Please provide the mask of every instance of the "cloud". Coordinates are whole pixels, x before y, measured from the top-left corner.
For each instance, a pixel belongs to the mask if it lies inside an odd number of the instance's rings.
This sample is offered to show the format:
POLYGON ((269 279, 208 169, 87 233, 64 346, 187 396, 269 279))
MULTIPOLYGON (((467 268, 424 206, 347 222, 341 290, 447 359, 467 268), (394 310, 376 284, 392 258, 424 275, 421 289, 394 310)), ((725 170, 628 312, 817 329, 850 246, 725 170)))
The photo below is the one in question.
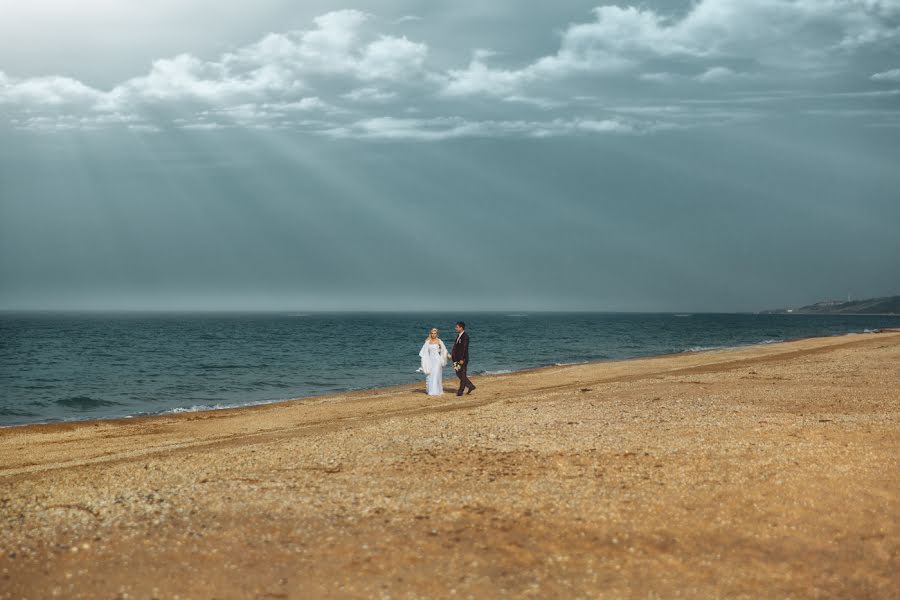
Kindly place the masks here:
POLYGON ((263 65, 244 73, 235 73, 222 63, 203 61, 185 53, 172 59, 155 60, 148 75, 131 79, 117 86, 96 105, 100 109, 118 108, 141 103, 168 103, 182 100, 208 102, 232 101, 243 98, 253 98, 276 94, 282 95, 301 92, 305 86, 290 74, 274 65, 263 65))
POLYGON ((301 113, 321 113, 327 115, 337 115, 344 112, 316 97, 306 97, 296 101, 286 102, 245 103, 213 107, 197 111, 191 119, 179 118, 178 123, 180 128, 195 129, 214 129, 237 126, 251 128, 281 128, 296 121, 294 115, 301 113))
POLYGON ((357 121, 348 125, 326 129, 322 133, 331 137, 349 139, 395 139, 426 141, 445 140, 474 134, 477 126, 461 119, 445 118, 427 120, 389 117, 377 117, 357 121))
POLYGON ((427 44, 410 41, 404 36, 370 35, 365 26, 371 16, 356 10, 339 10, 314 18, 315 29, 268 35, 256 43, 224 56, 222 62, 227 69, 237 72, 250 71, 264 67, 274 67, 298 79, 314 75, 343 75, 362 80, 403 80, 418 74, 428 52, 427 44))
POLYGON ((276 103, 268 103, 263 105, 264 107, 281 111, 312 111, 335 112, 341 111, 330 104, 323 101, 320 98, 314 97, 305 97, 296 101, 276 103))
POLYGON ((160 128, 154 125, 146 124, 130 124, 126 127, 131 131, 143 133, 158 133, 162 130, 160 128))
POLYGON ((459 117, 423 119, 379 117, 360 120, 348 125, 324 130, 319 133, 336 138, 423 141, 438 141, 452 139, 478 137, 528 137, 537 138, 579 134, 640 134, 671 127, 667 124, 615 118, 605 119, 556 119, 545 121, 507 120, 469 120, 459 117))
POLYGON ((873 74, 870 78, 875 81, 900 82, 900 68, 897 68, 873 74))
MULTIPOLYGON (((593 10, 595 19, 591 22, 571 24, 564 30, 556 53, 539 58, 521 68, 498 68, 488 65, 485 56, 476 55, 465 69, 449 70, 444 81, 444 93, 451 96, 470 95, 505 96, 522 92, 527 86, 585 74, 614 74, 628 72, 661 60, 690 61, 706 65, 707 71, 698 81, 722 80, 727 68, 708 63, 725 58, 738 58, 771 70, 798 70, 825 63, 839 52, 849 52, 864 46, 900 40, 900 28, 892 24, 900 14, 900 4, 894 0, 765 0, 754 2, 743 0, 699 0, 681 18, 669 18, 652 10, 628 6, 601 6, 593 10)), ((642 80, 671 81, 669 74, 657 73, 638 75, 642 80)))
POLYGON ((229 126, 216 122, 202 122, 200 123, 188 123, 181 125, 181 128, 191 130, 216 130, 225 129, 229 126))
POLYGON ((449 96, 462 96, 480 94, 499 96, 506 96, 515 93, 523 85, 536 79, 535 73, 527 68, 519 70, 508 70, 491 68, 484 62, 480 54, 475 55, 465 70, 450 70, 444 79, 445 83, 442 92, 449 96))
POLYGON ((384 80, 397 81, 413 77, 420 72, 428 50, 426 45, 400 37, 381 35, 372 39, 363 28, 370 16, 356 10, 339 10, 314 18, 315 29, 267 35, 257 42, 223 55, 219 61, 203 61, 189 55, 180 55, 173 59, 156 61, 149 75, 130 80, 115 88, 110 95, 115 104, 132 99, 150 100, 193 99, 208 101, 230 101, 255 98, 288 97, 301 93, 312 85, 309 81, 317 77, 343 76, 362 81, 384 80))
POLYGON ((382 36, 367 46, 356 67, 358 79, 369 80, 379 79, 392 80, 400 80, 420 71, 427 54, 427 45, 410 41, 405 37, 382 36))
POLYGON ((91 106, 103 97, 103 93, 71 78, 58 76, 40 77, 21 79, 11 78, 0 70, 0 104, 9 104, 47 106, 55 107, 69 105, 91 106))
POLYGON ((398 93, 391 91, 385 91, 375 87, 364 87, 357 88, 340 96, 343 98, 355 102, 373 102, 377 103, 386 102, 397 97, 398 93))
POLYGON ((217 60, 204 60, 187 53, 154 61, 148 74, 126 80, 108 91, 100 91, 68 77, 41 77, 15 80, 0 72, 0 103, 23 105, 49 105, 78 104, 102 111, 121 110, 143 104, 187 102, 228 103, 273 99, 287 101, 304 93, 316 78, 343 77, 358 81, 403 81, 420 75, 428 52, 427 45, 401 37, 371 34, 364 28, 370 16, 355 10, 339 10, 315 17, 313 29, 269 34, 258 41, 223 55, 217 60))
POLYGON ((120 125, 135 131, 144 128, 148 130, 156 126, 145 122, 140 116, 134 114, 108 113, 106 114, 79 115, 63 114, 27 116, 12 119, 11 123, 14 128, 23 131, 40 132, 44 133, 77 130, 97 130, 106 128, 112 125, 120 125))
POLYGON ((716 66, 708 69, 699 75, 697 75, 694 79, 701 82, 716 82, 731 81, 743 77, 743 75, 736 72, 729 68, 720 66, 716 66))
POLYGON ((836 48, 850 49, 898 37, 899 32, 891 20, 900 14, 900 5, 894 0, 763 0, 755 2, 740 0, 700 0, 682 20, 673 23, 659 33, 682 44, 695 56, 738 55, 756 59, 759 63, 782 67, 802 65, 827 59, 836 48))
MULTIPOLYGON (((118 127, 141 131, 171 127, 201 129, 228 127, 304 129, 335 137, 432 140, 479 136, 543 136, 613 133, 639 134, 702 123, 714 125, 754 119, 800 100, 812 104, 841 96, 816 93, 802 81, 835 81, 849 73, 868 72, 857 59, 867 49, 877 52, 891 49, 900 36, 900 0, 696 0, 682 13, 670 14, 643 7, 601 5, 583 22, 570 23, 561 30, 556 48, 542 56, 516 56, 488 49, 449 48, 432 57, 427 43, 376 30, 377 23, 395 24, 418 20, 410 16, 387 22, 355 9, 333 11, 314 18, 308 28, 270 34, 209 59, 185 53, 153 61, 147 71, 102 91, 67 76, 15 78, 0 71, 0 106, 13 127, 37 131, 118 127), (135 121, 100 119, 98 115, 135 115, 135 121), (790 93, 779 93, 787 80, 794 85, 790 93), (678 111, 659 111, 660 105, 680 107, 678 111), (454 49, 463 59, 454 61, 454 49)), ((896 95, 896 90, 862 89, 842 91, 847 101, 896 95)), ((873 82, 900 82, 900 68, 870 75, 873 82)))
POLYGON ((503 101, 513 103, 523 104, 533 106, 545 110, 551 110, 565 106, 567 102, 543 97, 531 96, 511 95, 503 98, 503 101))
POLYGON ((680 77, 670 72, 650 72, 648 73, 643 73, 638 76, 640 80, 659 83, 671 83, 680 77))

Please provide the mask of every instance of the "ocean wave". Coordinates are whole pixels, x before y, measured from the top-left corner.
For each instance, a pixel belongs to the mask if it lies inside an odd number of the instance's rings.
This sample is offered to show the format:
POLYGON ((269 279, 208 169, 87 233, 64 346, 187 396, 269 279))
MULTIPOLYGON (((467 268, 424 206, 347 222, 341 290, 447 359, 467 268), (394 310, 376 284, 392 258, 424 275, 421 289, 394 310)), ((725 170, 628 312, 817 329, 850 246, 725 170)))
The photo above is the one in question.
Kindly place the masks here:
POLYGON ((213 405, 196 405, 188 407, 178 407, 171 409, 162 411, 155 414, 174 414, 196 412, 210 410, 219 410, 227 408, 231 408, 234 406, 227 406, 220 403, 213 405))
POLYGON ((736 350, 750 347, 758 345, 765 345, 784 342, 784 339, 770 338, 756 342, 732 345, 706 346, 697 345, 686 348, 683 352, 703 352, 716 350, 717 351, 721 351, 736 350))
POLYGON ((188 413, 215 410, 220 410, 238 408, 286 402, 297 398, 275 398, 269 399, 237 403, 198 404, 187 407, 177 407, 149 414, 171 414, 188 413))
POLYGON ((704 352, 714 350, 721 349, 721 347, 713 346, 691 346, 684 351, 689 352, 704 352))
POLYGON ((89 410, 97 408, 120 405, 121 403, 113 401, 94 398, 87 396, 74 396, 72 397, 55 400, 55 404, 81 410, 89 410))

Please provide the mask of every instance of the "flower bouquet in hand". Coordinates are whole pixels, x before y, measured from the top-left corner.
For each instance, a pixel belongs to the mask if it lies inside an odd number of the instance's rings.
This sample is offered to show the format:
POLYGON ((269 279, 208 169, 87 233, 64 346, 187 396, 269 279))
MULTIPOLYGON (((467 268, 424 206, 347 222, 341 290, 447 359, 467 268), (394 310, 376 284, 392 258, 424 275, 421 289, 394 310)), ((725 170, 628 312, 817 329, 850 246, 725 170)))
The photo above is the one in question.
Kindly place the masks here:
POLYGON ((456 361, 458 362, 453 362, 453 368, 455 371, 459 371, 462 367, 462 362, 464 361, 456 361))

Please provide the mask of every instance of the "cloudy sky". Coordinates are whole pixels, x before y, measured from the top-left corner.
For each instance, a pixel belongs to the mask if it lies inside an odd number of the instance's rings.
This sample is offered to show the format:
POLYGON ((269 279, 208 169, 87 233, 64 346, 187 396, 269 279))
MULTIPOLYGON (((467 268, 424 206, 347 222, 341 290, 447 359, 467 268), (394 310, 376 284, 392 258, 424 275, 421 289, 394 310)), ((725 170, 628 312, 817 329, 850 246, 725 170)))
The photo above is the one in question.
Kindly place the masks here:
POLYGON ((569 0, 559 2, 362 0, 353 4, 275 0, 223 4, 209 0, 0 2, 0 309, 41 308, 515 310, 753 311, 837 297, 900 294, 900 0, 703 0, 606 4, 569 0))

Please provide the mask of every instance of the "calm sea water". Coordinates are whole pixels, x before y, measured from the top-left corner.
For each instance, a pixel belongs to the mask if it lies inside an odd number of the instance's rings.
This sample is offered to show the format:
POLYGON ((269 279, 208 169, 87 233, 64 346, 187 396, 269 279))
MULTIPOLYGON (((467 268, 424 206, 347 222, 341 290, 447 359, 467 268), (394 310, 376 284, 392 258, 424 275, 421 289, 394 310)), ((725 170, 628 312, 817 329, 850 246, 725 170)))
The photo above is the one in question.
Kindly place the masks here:
MULTIPOLYGON (((0 313, 0 425, 127 416, 235 406, 420 381, 418 352, 430 327, 439 327, 448 346, 455 338, 452 325, 459 319, 467 321, 471 342, 471 374, 512 371, 536 366, 606 360, 772 342, 807 336, 831 335, 900 326, 900 316, 834 316, 725 314, 408 314, 64 314, 0 313)), ((446 369, 444 378, 456 382, 451 368, 446 369)))

